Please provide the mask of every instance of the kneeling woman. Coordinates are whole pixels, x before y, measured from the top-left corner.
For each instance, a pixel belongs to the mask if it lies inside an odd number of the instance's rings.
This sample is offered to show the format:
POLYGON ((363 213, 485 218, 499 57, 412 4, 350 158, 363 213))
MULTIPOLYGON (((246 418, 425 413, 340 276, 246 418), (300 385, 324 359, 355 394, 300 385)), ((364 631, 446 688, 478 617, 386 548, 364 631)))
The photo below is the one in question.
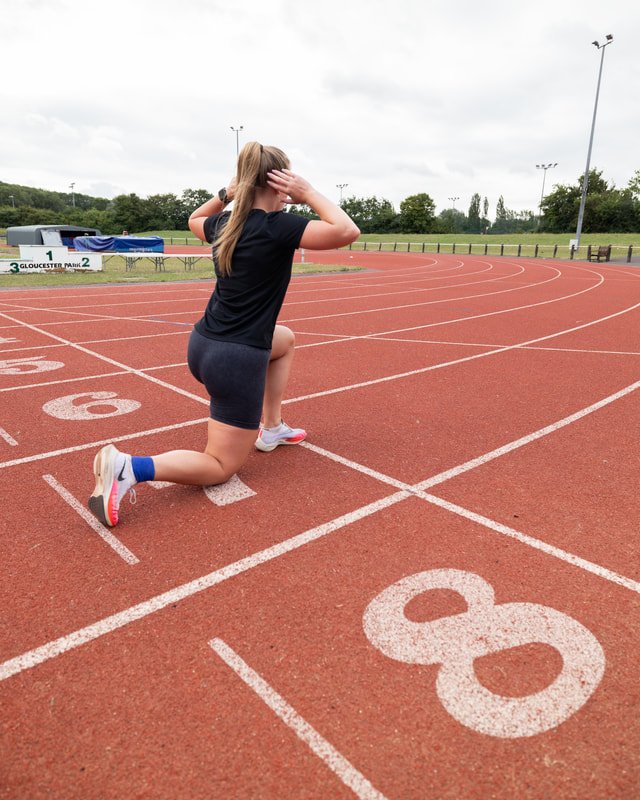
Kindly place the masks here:
POLYGON ((153 456, 130 456, 107 444, 94 458, 95 489, 89 500, 89 509, 107 526, 118 524, 120 501, 137 482, 155 480, 194 485, 212 485, 225 482, 241 468, 254 446, 268 452, 280 445, 297 444, 307 436, 305 430, 289 427, 281 418, 281 405, 294 355, 294 333, 276 322, 290 281, 294 250, 300 247, 316 250, 336 248, 351 243, 360 235, 357 227, 345 212, 290 170, 288 158, 280 149, 250 142, 239 153, 236 175, 223 190, 192 213, 188 226, 197 237, 212 243, 217 281, 202 318, 194 326, 188 345, 188 364, 193 376, 205 386, 211 398, 207 441, 204 452, 176 450, 153 456), (306 203, 321 219, 312 221, 282 210, 287 203, 306 203), (234 203, 231 213, 223 210, 232 199, 234 203))

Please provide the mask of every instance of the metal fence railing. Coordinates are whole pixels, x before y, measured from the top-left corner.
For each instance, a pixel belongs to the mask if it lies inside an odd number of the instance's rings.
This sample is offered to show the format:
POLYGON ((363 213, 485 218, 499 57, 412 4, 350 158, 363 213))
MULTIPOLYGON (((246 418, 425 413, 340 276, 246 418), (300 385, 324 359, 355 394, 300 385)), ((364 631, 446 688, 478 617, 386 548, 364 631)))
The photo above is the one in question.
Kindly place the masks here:
POLYGON ((497 243, 403 242, 385 242, 357 241, 348 246, 348 250, 374 252, 398 252, 491 255, 559 259, 570 260, 574 259, 592 261, 624 260, 629 264, 633 258, 634 246, 640 256, 640 245, 583 245, 578 248, 569 245, 547 244, 497 243))
MULTIPOLYGON (((481 255, 492 255, 571 260, 625 261, 630 264, 635 252, 637 260, 640 255, 640 244, 618 245, 607 244, 601 245, 587 244, 576 248, 570 245, 548 244, 500 243, 478 242, 469 243, 451 242, 377 242, 360 240, 349 245, 348 249, 354 251, 431 253, 481 255), (603 254, 605 247, 608 252, 603 254)), ((165 244, 193 246, 203 246, 202 240, 187 236, 164 238, 165 244)), ((0 236, 0 244, 6 244, 6 236, 0 236)))

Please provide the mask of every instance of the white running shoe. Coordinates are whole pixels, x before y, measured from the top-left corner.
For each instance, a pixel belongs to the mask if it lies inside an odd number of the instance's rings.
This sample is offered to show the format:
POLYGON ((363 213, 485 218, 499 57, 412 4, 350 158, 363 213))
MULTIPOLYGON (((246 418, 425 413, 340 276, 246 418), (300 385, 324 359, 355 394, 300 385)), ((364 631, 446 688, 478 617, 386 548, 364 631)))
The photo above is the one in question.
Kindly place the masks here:
POLYGON ((255 447, 262 452, 270 452, 280 445, 294 445, 300 443, 306 438, 307 434, 304 429, 292 428, 282 421, 279 425, 273 428, 260 427, 258 438, 255 443, 255 447))
POLYGON ((121 500, 129 490, 132 494, 132 502, 135 502, 135 492, 132 487, 137 483, 132 469, 131 456, 120 452, 114 445, 107 445, 98 452, 94 460, 93 468, 96 481, 94 491, 88 501, 88 506, 91 511, 102 523, 111 527, 115 526, 119 520, 119 508, 121 500))

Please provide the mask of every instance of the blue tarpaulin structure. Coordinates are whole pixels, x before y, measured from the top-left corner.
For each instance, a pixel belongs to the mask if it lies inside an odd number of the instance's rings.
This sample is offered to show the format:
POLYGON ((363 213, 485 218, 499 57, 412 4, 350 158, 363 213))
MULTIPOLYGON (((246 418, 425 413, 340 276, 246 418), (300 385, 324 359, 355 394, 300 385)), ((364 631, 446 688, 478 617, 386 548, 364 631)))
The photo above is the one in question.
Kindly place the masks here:
POLYGON ((74 246, 76 250, 100 252, 164 252, 164 240, 160 237, 110 236, 77 236, 74 240, 74 246))

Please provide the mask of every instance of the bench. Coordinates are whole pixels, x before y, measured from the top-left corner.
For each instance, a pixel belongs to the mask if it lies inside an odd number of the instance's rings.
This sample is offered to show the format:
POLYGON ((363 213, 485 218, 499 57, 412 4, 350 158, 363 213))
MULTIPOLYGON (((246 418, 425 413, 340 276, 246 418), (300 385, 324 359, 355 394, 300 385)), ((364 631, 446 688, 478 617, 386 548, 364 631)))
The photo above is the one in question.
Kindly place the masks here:
POLYGON ((596 249, 592 249, 589 245, 587 257, 588 261, 595 261, 599 262, 603 260, 609 263, 611 254, 611 245, 605 246, 600 246, 596 249))
POLYGON ((104 253, 106 258, 117 256, 125 258, 125 272, 132 272, 137 262, 141 260, 148 260, 154 263, 155 271, 165 271, 165 260, 171 258, 175 258, 183 263, 186 271, 192 270, 198 261, 205 259, 212 260, 212 253, 199 253, 195 252, 187 253, 169 253, 141 252, 127 252, 117 253, 111 251, 104 253))

